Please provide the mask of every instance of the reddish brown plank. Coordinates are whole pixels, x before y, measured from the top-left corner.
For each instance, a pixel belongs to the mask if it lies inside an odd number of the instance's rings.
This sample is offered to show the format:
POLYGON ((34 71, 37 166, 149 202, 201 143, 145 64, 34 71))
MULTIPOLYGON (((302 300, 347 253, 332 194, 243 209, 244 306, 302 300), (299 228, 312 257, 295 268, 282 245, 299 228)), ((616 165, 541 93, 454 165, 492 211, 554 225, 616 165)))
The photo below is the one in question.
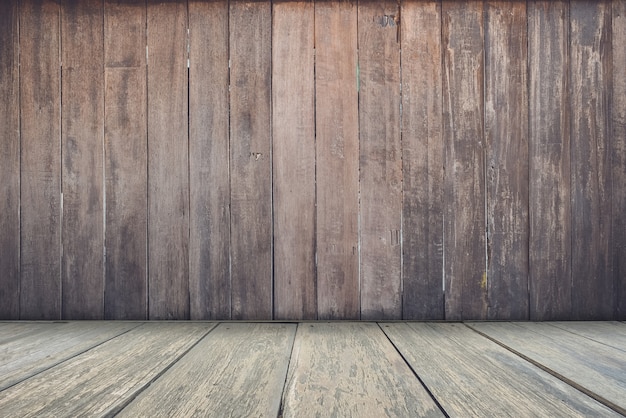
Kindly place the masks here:
POLYGON ((400 52, 399 33, 400 13, 399 2, 392 0, 379 1, 367 0, 358 3, 359 98, 360 198, 360 226, 361 264, 360 268, 361 298, 361 319, 400 319, 402 315, 401 248, 402 188, 402 157, 400 139, 400 52))
POLYGON ((559 1, 529 1, 528 6, 529 84, 529 164, 530 170, 529 189, 530 213, 529 264, 530 320, 548 320, 569 319, 571 311, 571 248, 570 177, 570 147, 568 99, 568 36, 569 2, 559 1))
POLYGON ((526 1, 490 1, 486 3, 485 50, 485 137, 487 149, 487 211, 488 233, 487 237, 488 287, 488 319, 528 319, 528 192, 528 105, 527 82, 527 24, 526 1))
POLYGON ((318 273, 318 318, 323 319, 358 319, 360 315, 359 282, 358 211, 358 157, 359 153, 358 134, 357 47, 357 3, 346 1, 317 1, 315 5, 316 87, 316 138, 317 228, 316 232, 318 273))
POLYGON ((163 3, 149 2, 147 8, 148 84, 148 293, 148 315, 150 319, 185 319, 189 317, 189 195, 188 135, 187 2, 181 0, 163 3))
POLYGON ((0 73, 0 138, 0 216, 0 319, 19 319, 19 310, 20 224, 19 217, 20 195, 20 158, 19 97, 19 13, 17 0, 0 2, 0 73))
POLYGON ((570 99, 571 117, 571 142, 572 262, 572 313, 570 319, 605 320, 613 318, 613 282, 610 244, 611 240, 611 170, 609 141, 611 121, 609 98, 612 81, 611 68, 612 63, 611 48, 606 45, 611 35, 611 7, 608 1, 584 2, 570 2, 570 78, 572 95, 570 99))
POLYGON ((236 0, 230 3, 230 45, 231 79, 230 136, 231 191, 231 249, 232 317, 236 319, 272 319, 272 207, 271 140, 271 4, 265 1, 255 1, 249 2, 236 0))
POLYGON ((21 250, 20 319, 59 319, 61 315, 61 224, 61 150, 60 31, 59 20, 60 8, 58 2, 50 0, 24 2, 20 3, 20 83, 21 165, 21 250))
POLYGON ((106 319, 147 319, 147 121, 146 98, 146 15, 145 0, 106 0, 104 8, 105 42, 104 46, 105 62, 105 163, 106 218, 105 241, 106 254, 105 269, 105 291, 104 310, 106 319))
POLYGON ((612 14, 612 43, 613 65, 612 123, 613 129, 611 143, 609 143, 612 169, 612 247, 615 306, 615 319, 626 320, 626 70, 626 47, 626 2, 614 0, 612 14))
POLYGON ((442 112, 441 9, 441 2, 402 2, 401 18, 402 70, 402 138, 403 200, 402 250, 403 254, 403 319, 444 319, 443 286, 443 167, 442 112))
POLYGON ((314 74, 314 6, 312 1, 280 1, 273 4, 272 44, 273 166, 274 228, 274 318, 279 319, 315 319, 317 309, 315 267, 315 115, 314 74))
POLYGON ((445 145, 445 184, 444 188, 445 216, 444 236, 445 256, 445 309, 446 319, 482 319, 487 317, 487 273, 485 269, 486 220, 485 207, 485 159, 486 149, 483 134, 483 122, 484 116, 483 99, 484 95, 483 3, 478 1, 442 2, 443 26, 442 30, 444 54, 443 65, 443 134, 445 145))
POLYGON ((228 2, 224 0, 202 2, 189 2, 190 49, 189 92, 190 210, 190 268, 190 318, 195 319, 229 319, 231 314, 230 266, 230 189, 229 164, 229 104, 228 87, 229 83, 228 54, 228 2))

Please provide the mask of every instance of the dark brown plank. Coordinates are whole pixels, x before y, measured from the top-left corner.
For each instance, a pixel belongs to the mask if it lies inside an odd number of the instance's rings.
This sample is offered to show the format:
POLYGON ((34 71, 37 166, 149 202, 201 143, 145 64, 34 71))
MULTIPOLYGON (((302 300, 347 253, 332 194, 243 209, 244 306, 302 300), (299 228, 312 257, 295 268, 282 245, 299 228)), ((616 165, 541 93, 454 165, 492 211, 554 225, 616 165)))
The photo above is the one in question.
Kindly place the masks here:
POLYGON ((195 319, 229 319, 231 314, 230 265, 230 207, 228 87, 229 83, 228 54, 228 2, 223 0, 203 2, 189 2, 190 45, 189 94, 190 210, 189 277, 190 297, 190 318, 195 319))
POLYGON ((237 319, 272 319, 272 224, 271 121, 271 4, 264 1, 248 2, 236 0, 230 3, 230 13, 231 111, 230 115, 231 211, 231 264, 232 286, 232 318, 237 319))
POLYGON ((403 199, 402 249, 403 253, 403 319, 444 319, 443 284, 443 165, 442 110, 441 11, 440 2, 402 2, 401 8, 402 84, 402 133, 403 199))
POLYGON ((581 2, 570 2, 570 77, 572 94, 570 99, 571 113, 571 144, 572 258, 572 313, 570 319, 605 320, 613 318, 613 287, 611 239, 611 157, 609 144, 611 124, 610 100, 612 81, 612 47, 606 47, 611 38, 611 1, 581 2))
POLYGON ((511 1, 490 1, 486 3, 485 52, 485 137, 487 149, 487 226, 488 298, 489 302, 488 319, 528 319, 528 221, 528 105, 527 82, 527 26, 526 1, 511 1))
POLYGON ((571 307, 570 151, 567 69, 568 65, 568 1, 529 1, 528 6, 529 86, 529 157, 530 177, 529 181, 530 221, 529 260, 530 320, 566 319, 570 317, 571 307))
POLYGON ((613 65, 612 124, 613 128, 612 137, 609 143, 612 169, 612 247, 615 307, 615 319, 626 320, 626 70, 626 47, 626 2, 614 0, 612 14, 612 43, 613 65))
POLYGON ((485 209, 485 159, 486 149, 483 134, 483 95, 484 50, 483 45, 483 3, 478 1, 442 2, 443 28, 443 110, 443 135, 445 143, 445 184, 444 188, 445 216, 445 309, 446 319, 459 319, 468 318, 481 319, 487 317, 487 273, 485 269, 485 232, 486 228, 485 209))
POLYGON ((148 315, 150 319, 184 319, 189 317, 189 174, 188 151, 188 112, 187 25, 187 2, 180 0, 163 3, 149 3, 147 10, 148 77, 148 264, 149 277, 148 315))
POLYGON ((0 164, 0 241, 0 319, 19 319, 19 309, 20 227, 19 215, 20 199, 20 139, 19 116, 19 13, 17 0, 0 2, 0 98, 0 164))
POLYGON ((273 4, 272 60, 273 150, 274 244, 274 319, 316 319, 317 305, 315 259, 315 110, 314 75, 314 6, 312 1, 280 1, 273 4))
POLYGON ((399 319, 402 315, 401 248, 402 190, 402 159, 400 131, 400 56, 399 29, 400 15, 399 2, 392 0, 379 1, 367 0, 358 3, 359 98, 360 204, 360 229, 361 261, 360 272, 361 294, 361 319, 399 319))
POLYGON ((59 20, 60 8, 58 2, 50 0, 23 2, 20 6, 20 53, 21 157, 21 250, 20 319, 59 319, 61 315, 61 224, 61 150, 60 31, 59 20))
POLYGON ((358 134, 357 47, 357 10, 356 3, 345 1, 317 1, 315 5, 316 85, 316 135, 317 225, 316 237, 318 270, 318 318, 323 319, 358 319, 360 315, 359 284, 358 207, 358 157, 359 153, 358 134))
POLYGON ((105 27, 105 162, 106 216, 105 245, 106 251, 105 274, 105 294, 104 307, 106 319, 147 319, 147 131, 145 42, 146 10, 144 1, 106 0, 104 21, 105 27))

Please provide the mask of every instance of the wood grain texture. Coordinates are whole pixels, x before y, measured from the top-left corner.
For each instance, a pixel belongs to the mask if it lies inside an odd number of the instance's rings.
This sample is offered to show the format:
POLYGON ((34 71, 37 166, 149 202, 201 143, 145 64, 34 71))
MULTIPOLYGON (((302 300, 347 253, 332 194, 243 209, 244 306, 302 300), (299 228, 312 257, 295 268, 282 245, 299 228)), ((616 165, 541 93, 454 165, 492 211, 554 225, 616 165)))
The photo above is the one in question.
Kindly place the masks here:
POLYGON ((529 312, 528 283, 528 237, 529 221, 528 214, 529 194, 528 151, 527 18, 525 1, 490 1, 486 3, 485 42, 485 139, 487 147, 487 237, 488 319, 528 319, 529 312))
POLYGON ((529 65, 529 116, 530 120, 529 143, 529 162, 530 170, 529 189, 530 213, 529 263, 530 320, 568 319, 571 313, 571 227, 570 180, 570 134, 568 104, 568 36, 569 2, 557 1, 530 1, 528 7, 529 65))
POLYGON ((164 3, 148 3, 147 14, 148 73, 148 279, 148 314, 150 319, 189 319, 189 166, 188 141, 187 2, 180 0, 164 3))
POLYGON ((272 42, 272 91, 273 121, 272 125, 273 155, 274 255, 274 319, 315 319, 317 314, 316 272, 315 265, 315 196, 316 192, 315 175, 315 105, 314 56, 314 3, 310 1, 282 1, 273 3, 272 42))
POLYGON ((443 39, 443 135, 445 144, 444 231, 445 265, 445 319, 482 318, 487 317, 487 295, 488 277, 485 269, 486 249, 486 222, 485 205, 486 189, 485 168, 486 148, 483 129, 484 111, 484 90, 483 3, 478 1, 442 3, 443 39))
POLYGON ((271 135, 271 3, 262 1, 247 2, 238 0, 230 3, 230 58, 231 62, 230 119, 231 207, 231 257, 232 319, 270 319, 272 315, 272 176, 271 135))
POLYGON ((540 364, 561 379, 600 400, 606 405, 610 405, 614 410, 622 414, 626 414, 626 402, 624 395, 626 388, 626 351, 616 349, 544 323, 485 323, 471 323, 471 327, 485 334, 534 362, 540 364))
POLYGON ((172 416, 278 416, 282 391, 286 376, 296 328, 296 324, 266 324, 233 323, 222 324, 207 336, 159 379, 124 409, 119 416, 124 417, 167 415, 172 416))
POLYGON ((23 2, 20 6, 20 100, 21 148, 21 194, 20 319, 59 319, 61 315, 61 136, 60 11, 59 2, 43 0, 39 1, 23 2))
POLYGON ((19 339, 25 336, 36 334, 51 326, 56 326, 56 322, 47 322, 35 323, 23 321, 8 322, 0 323, 0 343, 2 344, 19 339))
POLYGON ((626 68, 626 40, 626 2, 614 0, 612 12, 612 28, 613 88, 611 109, 612 113, 612 137, 609 144, 610 148, 612 175, 612 247, 615 306, 615 319, 626 320, 626 71, 621 70, 626 68))
POLYGON ((359 165, 360 215, 360 273, 361 319, 400 319, 402 315, 402 270, 401 235, 402 213, 402 163, 400 113, 401 104, 400 87, 400 13, 399 2, 391 0, 381 1, 363 1, 358 4, 359 94, 359 146, 360 160, 359 165))
POLYGON ((181 323, 146 324, 96 347, 81 355, 68 360, 58 366, 48 370, 3 391, 0 401, 0 409, 9 416, 111 416, 144 389, 166 369, 174 363, 212 328, 215 324, 181 323))
POLYGON ((104 10, 105 36, 104 52, 105 56, 105 174, 106 209, 105 250, 106 248, 104 314, 106 319, 147 319, 147 99, 145 46, 146 42, 146 10, 144 0, 132 2, 118 0, 105 2, 104 10))
POLYGON ((318 318, 323 319, 358 319, 360 315, 359 272, 358 213, 359 152, 357 72, 357 4, 347 1, 320 1, 315 3, 316 91, 316 169, 317 191, 317 221, 316 240, 317 244, 318 318))
POLYGON ((283 417, 301 416, 304 410, 308 416, 442 416, 441 412, 406 364, 375 323, 305 323, 299 325, 283 397, 283 417))
POLYGON ((570 386, 461 324, 413 323, 384 324, 382 328, 442 406, 449 416, 557 416, 562 417, 619 416, 612 411, 570 386))
POLYGON ((550 324, 567 331, 620 350, 626 352, 626 324, 620 322, 600 321, 586 321, 582 322, 572 321, 567 321, 563 322, 551 322, 550 324))
POLYGON ((20 251, 20 136, 19 53, 19 13, 17 0, 12 0, 0 3, 0 69, 0 103, 0 180, 0 247, 0 319, 19 319, 20 251))
POLYGON ((570 78, 572 94, 570 98, 571 120, 571 153, 572 267, 572 311, 570 319, 605 320, 613 318, 614 310, 611 239, 611 171, 610 150, 611 122, 610 99, 612 83, 611 12, 610 2, 570 2, 570 78))
POLYGON ((204 2, 189 2, 189 33, 190 39, 189 102, 190 226, 189 260, 190 288, 190 319, 229 319, 231 314, 230 265, 230 188, 229 165, 229 129, 228 8, 228 2, 223 0, 204 2))
POLYGON ((61 5, 62 85, 62 189, 63 193, 62 236, 62 317, 76 319, 103 319, 104 293, 104 221, 103 136, 104 128, 103 19, 103 3, 95 0, 84 1, 66 0, 61 5))
POLYGON ((442 134, 442 80, 441 37, 441 2, 401 2, 401 13, 402 119, 403 221, 402 227, 403 283, 403 319, 444 319, 443 282, 443 164, 444 148, 442 134))

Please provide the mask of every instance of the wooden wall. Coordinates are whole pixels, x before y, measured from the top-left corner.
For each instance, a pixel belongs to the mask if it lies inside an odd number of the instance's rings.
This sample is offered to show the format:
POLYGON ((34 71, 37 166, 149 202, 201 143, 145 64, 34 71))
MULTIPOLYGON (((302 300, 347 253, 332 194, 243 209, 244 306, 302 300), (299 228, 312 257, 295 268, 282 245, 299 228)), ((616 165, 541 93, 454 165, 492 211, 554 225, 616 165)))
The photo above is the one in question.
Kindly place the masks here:
POLYGON ((0 2, 0 319, 626 319, 626 1, 518 1, 295 1, 11 0, 0 2))

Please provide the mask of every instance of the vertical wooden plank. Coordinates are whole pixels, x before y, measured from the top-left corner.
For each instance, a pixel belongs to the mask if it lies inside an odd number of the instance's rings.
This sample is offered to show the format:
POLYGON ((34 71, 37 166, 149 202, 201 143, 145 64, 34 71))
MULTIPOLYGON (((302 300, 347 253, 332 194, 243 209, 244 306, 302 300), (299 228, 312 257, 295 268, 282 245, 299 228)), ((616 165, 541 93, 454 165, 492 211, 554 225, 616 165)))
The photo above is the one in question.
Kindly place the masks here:
POLYGON ((530 1, 528 6, 529 82, 529 171, 530 229, 529 258, 530 320, 548 320, 569 319, 571 312, 571 285, 570 164, 569 106, 567 74, 568 64, 568 41, 569 1, 530 1))
POLYGON ((231 237, 232 317, 236 319, 272 319, 272 214, 271 139, 271 3, 264 1, 252 1, 234 0, 230 5, 231 117, 230 121, 231 205, 231 237))
POLYGON ((505 320, 516 319, 528 319, 528 159, 527 33, 526 1, 490 1, 486 3, 485 50, 485 137, 487 149, 487 227, 488 297, 489 303, 488 318, 505 320))
POLYGON ((62 318, 81 319, 99 319, 103 317, 103 305, 104 289, 103 284, 104 262, 103 209, 103 134, 104 112, 103 47, 103 6, 101 1, 93 0, 85 1, 67 0, 61 3, 62 87, 62 186, 63 195, 62 238, 63 253, 62 262, 62 318))
POLYGON ((612 14, 612 46, 613 68, 612 121, 612 140, 609 145, 611 158, 612 172, 612 247, 615 307, 615 319, 626 320, 626 47, 626 1, 614 0, 612 14))
POLYGON ((486 245, 485 192, 485 159, 486 149, 483 136, 484 102, 483 80, 484 62, 483 33, 483 4, 479 1, 442 2, 443 23, 444 67, 443 90, 444 94, 443 109, 445 152, 445 188, 444 192, 445 212, 444 238, 445 252, 445 309, 446 319, 482 319, 487 317, 487 273, 485 269, 486 245))
POLYGON ((106 319, 147 319, 147 126, 146 93, 146 9, 144 0, 106 0, 105 5, 104 27, 105 33, 105 174, 106 208, 105 241, 106 254, 105 269, 105 302, 104 310, 106 319))
POLYGON ((361 294, 361 319, 400 319, 402 314, 401 251, 400 245, 402 209, 402 159, 400 139, 400 61, 399 27, 400 17, 399 2, 395 0, 376 1, 366 0, 358 3, 359 126, 360 170, 360 225, 361 259, 360 272, 361 294))
POLYGON ((21 170, 21 252, 20 319, 59 319, 61 315, 60 293, 61 289, 61 212, 61 134, 60 47, 59 4, 52 0, 32 1, 20 3, 20 40, 21 170))
POLYGON ((610 122, 609 97, 611 93, 611 5, 605 1, 589 2, 570 2, 570 49, 571 113, 571 137, 572 271, 572 319, 583 320, 605 320, 613 318, 613 282, 610 244, 611 240, 611 207, 610 122))
POLYGON ((17 0, 0 2, 0 98, 0 164, 0 246, 0 319, 19 319, 20 221, 19 215, 20 199, 20 143, 19 110, 20 106, 19 83, 19 13, 17 0))
POLYGON ((317 311, 315 265, 315 110, 314 75, 314 7, 312 1, 280 1, 273 4, 272 43, 273 169, 274 195, 274 315, 276 319, 315 319, 317 311))
POLYGON ((229 158, 229 111, 228 90, 229 86, 228 51, 229 30, 228 25, 228 0, 206 1, 208 2, 193 1, 189 3, 189 16, 190 38, 189 100, 190 204, 190 241, 189 246, 190 268, 190 318, 195 319, 230 319, 231 311, 230 267, 230 195, 229 158))
POLYGON ((358 215, 358 152, 357 33, 357 8, 355 3, 348 1, 317 1, 315 5, 316 85, 316 133, 317 227, 316 234, 318 271, 318 318, 323 319, 358 319, 360 315, 359 280, 358 215))
POLYGON ((444 152, 442 134, 442 94, 441 23, 441 3, 436 1, 422 2, 402 2, 401 17, 402 121, 403 211, 402 239, 403 265, 403 319, 444 319, 443 287, 443 158, 444 152))
POLYGON ((148 82, 148 266, 149 278, 148 315, 150 319, 185 319, 189 317, 189 187, 188 132, 187 1, 179 0, 163 3, 149 2, 147 8, 148 82))

